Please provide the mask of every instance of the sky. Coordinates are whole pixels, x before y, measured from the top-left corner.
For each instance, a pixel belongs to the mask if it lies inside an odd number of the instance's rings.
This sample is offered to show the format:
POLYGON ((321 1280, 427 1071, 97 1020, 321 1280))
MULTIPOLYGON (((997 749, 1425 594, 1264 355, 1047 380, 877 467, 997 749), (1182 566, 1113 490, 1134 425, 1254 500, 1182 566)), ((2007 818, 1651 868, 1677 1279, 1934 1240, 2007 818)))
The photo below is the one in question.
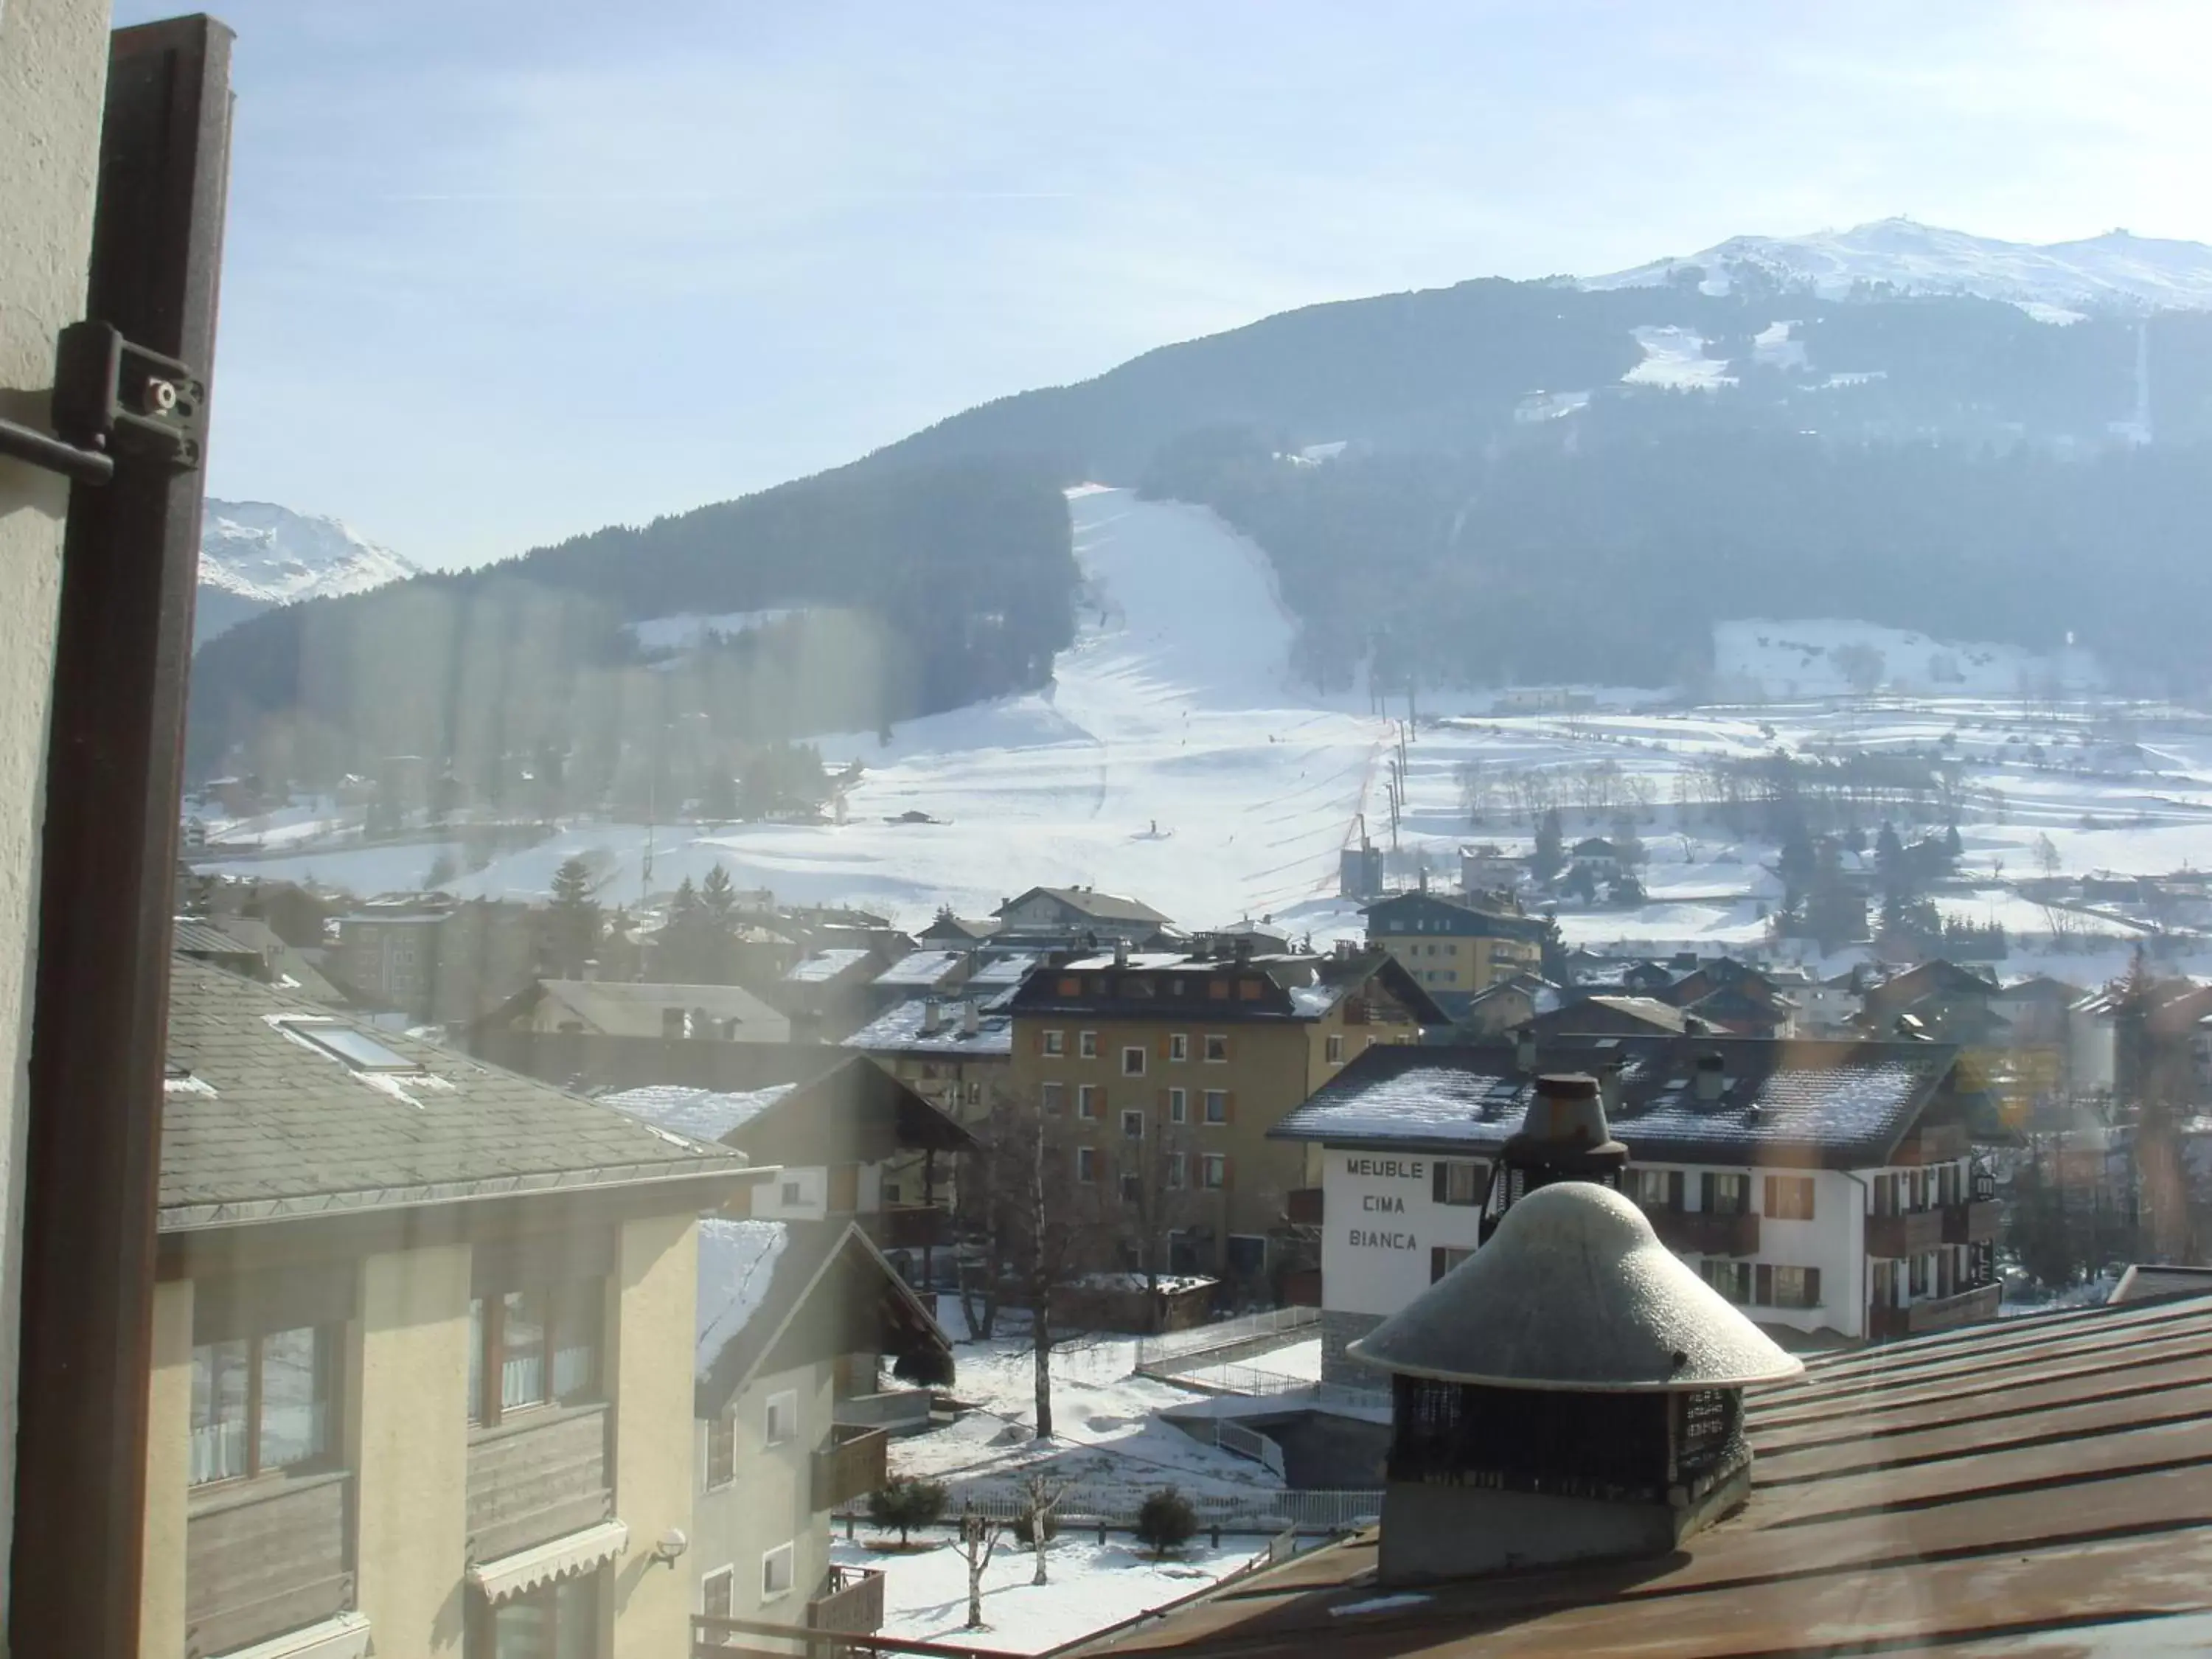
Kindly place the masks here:
MULTIPOLYGON (((2211 240, 2212 100, 2201 94, 2212 6, 2106 0, 1856 0, 1846 8, 1720 0, 1635 4, 1576 0, 1024 1, 1021 3, 664 0, 230 0, 236 112, 209 492, 329 514, 423 564, 471 565, 617 522, 636 523, 836 465, 981 400, 1094 375, 1143 350, 1316 301, 1498 276, 1603 273, 1744 234, 1792 234, 1899 214, 1986 235, 2045 242, 2110 230, 2211 240)), ((118 0, 118 25, 175 8, 118 0)))

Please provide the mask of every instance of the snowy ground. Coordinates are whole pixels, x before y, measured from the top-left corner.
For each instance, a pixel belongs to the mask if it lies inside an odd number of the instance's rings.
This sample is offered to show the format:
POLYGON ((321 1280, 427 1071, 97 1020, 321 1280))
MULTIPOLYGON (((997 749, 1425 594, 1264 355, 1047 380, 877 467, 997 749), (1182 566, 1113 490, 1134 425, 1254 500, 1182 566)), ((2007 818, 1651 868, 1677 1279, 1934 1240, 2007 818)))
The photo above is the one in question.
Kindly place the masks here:
MULTIPOLYGON (((1266 916, 1322 942, 1362 930, 1357 906, 1335 898, 1339 852, 1366 828, 1388 842, 1388 777, 1401 724, 1374 714, 1364 693, 1323 698, 1290 684, 1293 632, 1263 555, 1201 509, 1095 489, 1070 495, 1085 591, 1079 635, 1046 690, 904 723, 886 746, 873 734, 823 739, 825 758, 865 763, 844 824, 659 828, 653 833, 656 890, 722 863, 740 886, 769 886, 786 901, 850 901, 919 927, 942 901, 978 915, 1026 884, 1079 883, 1142 896, 1188 927, 1266 916), (912 809, 943 823, 886 823, 912 809)), ((1526 849, 1526 814, 1498 809, 1472 823, 1462 803, 1461 771, 1473 763, 1496 777, 1540 769, 1565 780, 1607 762, 1639 793, 1650 903, 1636 910, 1563 908, 1560 924, 1571 942, 1649 950, 1740 948, 1761 940, 1775 895, 1771 848, 1733 838, 1691 796, 1701 757, 1916 749, 1957 757, 1970 805, 1960 827, 1984 893, 1946 896, 1946 909, 2033 934, 2044 919, 2008 896, 2004 884, 2034 873, 2037 838, 2048 836, 2063 872, 2156 872, 2212 863, 2212 719, 2096 700, 2087 659, 1948 642, 1842 622, 1724 623, 1716 638, 1723 665, 1765 700, 1685 709, 1658 691, 1582 687, 1572 710, 1559 690, 1425 694, 1410 741, 1399 844, 1453 885, 1459 846, 1480 840, 1526 849), (1958 672, 1956 695, 1838 698, 1834 652, 1849 644, 1881 653, 1896 677, 1958 672), (2040 702, 2012 687, 2042 678, 2076 688, 2071 702, 2040 702)), ((212 821, 203 868, 325 880, 363 893, 419 885, 441 853, 461 864, 461 849, 431 842, 359 849, 326 844, 347 817, 325 801, 233 825, 212 821)), ((449 884, 463 894, 543 895, 562 860, 581 854, 604 872, 608 899, 635 902, 647 833, 643 826, 580 821, 449 884)), ((2128 929, 2106 927, 2084 962, 2042 961, 2030 940, 2007 967, 2088 982, 2127 957, 2128 929)), ((1568 809, 1569 836, 1608 832, 1608 810, 1568 809)))
POLYGON ((1032 1587, 1034 1557, 1007 1537, 983 1573, 983 1628, 966 1630, 968 1564, 941 1529, 905 1552, 860 1541, 836 1544, 832 1557, 838 1564, 885 1571, 886 1620, 879 1633, 888 1637, 955 1640, 1008 1652, 1034 1653, 1066 1643, 1194 1594, 1246 1563, 1265 1546, 1261 1538, 1225 1538, 1217 1550, 1201 1535, 1166 1560, 1156 1561, 1129 1537, 1111 1537, 1102 1547, 1092 1534, 1066 1534, 1054 1541, 1048 1553, 1048 1585, 1032 1587))

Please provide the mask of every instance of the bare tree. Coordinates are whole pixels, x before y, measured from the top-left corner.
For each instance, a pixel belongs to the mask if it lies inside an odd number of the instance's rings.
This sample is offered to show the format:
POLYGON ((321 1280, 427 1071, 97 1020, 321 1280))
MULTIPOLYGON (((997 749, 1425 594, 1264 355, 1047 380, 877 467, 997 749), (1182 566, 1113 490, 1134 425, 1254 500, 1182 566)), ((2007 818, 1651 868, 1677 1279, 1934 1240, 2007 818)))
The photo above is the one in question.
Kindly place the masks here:
POLYGON ((1024 1510, 1035 1559, 1032 1585, 1042 1586, 1048 1583, 1047 1560, 1048 1543, 1054 1527, 1054 1516, 1060 1504, 1073 1488, 1073 1481, 1055 1479, 1042 1470, 1031 1470, 1024 1479, 1024 1510))
POLYGON ((2057 874, 2061 863, 2061 857, 2054 843, 2047 833, 2039 833, 2032 845, 2032 855, 2038 867, 2047 878, 2057 874))
MULTIPOLYGON (((1097 1244, 1097 1186, 1077 1178, 1083 1150, 1067 1144, 1061 1123, 1048 1117, 1038 1104, 1007 1096, 1001 1098, 989 1122, 985 1160, 989 1165, 989 1270, 997 1282, 1029 1304, 1035 1373, 1036 1439, 1053 1437, 1050 1359, 1054 1343, 1066 1339, 1054 1328, 1052 1296, 1055 1288, 1075 1281, 1091 1264, 1097 1244)), ((1093 1176, 1104 1158, 1091 1152, 1093 1176)))
POLYGON ((1156 1329, 1162 1308, 1158 1281, 1169 1266, 1170 1235, 1197 1220, 1203 1212, 1194 1185, 1198 1176, 1196 1148, 1188 1124, 1173 1122, 1166 1090, 1162 1090, 1162 1106, 1155 1115, 1125 1107, 1139 1133, 1132 1135, 1124 1123, 1116 1162, 1121 1235, 1125 1254, 1144 1277, 1148 1316, 1156 1329))
POLYGON ((968 1565, 968 1604, 966 1629, 978 1629, 983 1625, 981 1577, 1005 1531, 1002 1524, 969 1510, 962 1518, 957 1548, 968 1565))

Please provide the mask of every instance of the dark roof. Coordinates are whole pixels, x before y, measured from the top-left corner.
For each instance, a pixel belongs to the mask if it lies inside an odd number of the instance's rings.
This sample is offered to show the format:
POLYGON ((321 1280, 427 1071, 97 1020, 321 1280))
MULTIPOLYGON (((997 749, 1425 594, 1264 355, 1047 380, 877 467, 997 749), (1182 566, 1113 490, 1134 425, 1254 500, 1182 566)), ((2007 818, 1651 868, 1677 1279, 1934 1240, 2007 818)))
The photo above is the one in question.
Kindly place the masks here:
POLYGON ((995 914, 1003 920, 1007 912, 1034 896, 1043 895, 1088 918, 1097 921, 1134 921, 1165 924, 1172 919, 1140 901, 1085 887, 1034 887, 1001 905, 995 914))
POLYGON ((1909 1006, 1930 995, 1938 994, 1987 996, 1996 994, 1999 988, 1993 979, 1942 958, 1934 958, 1909 968, 1869 988, 1863 994, 1869 1012, 1892 1012, 1909 1006))
POLYGON ((1722 1659, 1861 1653, 1958 1655, 2200 1653, 2212 1647, 2212 1516, 2200 1492, 2212 1431, 2200 1401, 2212 1383, 2212 1300, 2006 1320, 1810 1362, 1803 1381, 1756 1389, 1749 1397, 1752 1493, 1743 1510, 1657 1559, 1522 1571, 1432 1585, 1399 1598, 1376 1584, 1373 1531, 1228 1585, 1115 1642, 1115 1655, 1200 1647, 1249 1659, 1376 1659, 1397 1654, 1722 1659))
MULTIPOLYGON (((1940 1044, 1702 1036, 1566 1036, 1544 1043, 1534 1071, 1594 1071, 1616 1061, 1621 1066, 1619 1108, 1607 1107, 1614 1133, 1638 1162, 1733 1164, 1794 1161, 1816 1167, 1864 1168, 1881 1164, 1937 1097, 1954 1066, 1956 1049, 1940 1044), (1723 1056, 1727 1085, 1721 1100, 1708 1105, 1695 1092, 1696 1059, 1716 1052, 1723 1056)), ((1270 1131, 1269 1138, 1381 1148, 1498 1151, 1521 1128, 1534 1075, 1521 1069, 1510 1043, 1462 1047, 1380 1045, 1366 1050, 1270 1131)))
POLYGON ((1394 918, 1390 914, 1401 910, 1424 911, 1431 918, 1449 924, 1440 931, 1460 935, 1541 940, 1549 924, 1544 918, 1498 909, 1493 903, 1480 897, 1438 891, 1417 890, 1388 896, 1363 907, 1363 914, 1370 918, 1371 933, 1378 918, 1386 923, 1394 918))
POLYGON ((1437 1024, 1447 1018, 1432 996, 1387 951, 1373 947, 1338 954, 1257 953, 1243 957, 1139 951, 1083 957, 1032 970, 1006 1006, 1015 1015, 1201 1020, 1216 1024, 1319 1019, 1370 982, 1379 982, 1419 1024, 1437 1024), (1224 979, 1256 987, 1255 996, 1210 997, 1208 984, 1224 979), (1139 982, 1142 994, 1130 994, 1132 981, 1139 982))
POLYGON ((2108 1297, 2108 1304, 2151 1302, 2212 1295, 2212 1267, 2151 1264, 2130 1265, 2108 1297))
MULTIPOLYGON (((744 1158, 642 1126, 605 1107, 404 1034, 350 1024, 302 997, 180 958, 173 966, 159 1202, 163 1231, 526 1194, 742 1176, 744 1158), (285 1019, 364 1036, 410 1070, 360 1069, 286 1029, 285 1019)), ((710 1205, 716 1195, 686 1190, 678 1207, 710 1205)))
POLYGON ((258 963, 262 960, 262 952, 206 921, 195 917, 179 916, 173 923, 172 949, 176 954, 199 958, 250 959, 258 963))

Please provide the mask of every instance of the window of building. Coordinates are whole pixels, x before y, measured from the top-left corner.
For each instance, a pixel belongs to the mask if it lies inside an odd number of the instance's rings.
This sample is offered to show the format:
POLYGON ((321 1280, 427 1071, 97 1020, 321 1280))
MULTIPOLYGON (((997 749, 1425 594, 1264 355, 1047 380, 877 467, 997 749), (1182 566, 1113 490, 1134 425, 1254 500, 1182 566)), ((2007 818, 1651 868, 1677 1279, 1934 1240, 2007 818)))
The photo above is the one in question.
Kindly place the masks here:
POLYGON ((1048 1028, 1042 1032, 1042 1052, 1046 1056, 1057 1057, 1065 1054, 1065 1030, 1048 1028))
POLYGON ((1096 1179, 1096 1154, 1094 1149, 1086 1146, 1076 1149, 1076 1173, 1078 1181, 1085 1183, 1094 1182, 1096 1179))
POLYGON ((1230 1234, 1227 1239, 1224 1261, 1227 1270, 1234 1277, 1255 1278, 1263 1273, 1266 1268, 1267 1242, 1264 1235, 1245 1235, 1230 1234))
POLYGON ((1207 1153, 1200 1157, 1200 1184, 1202 1188, 1211 1190, 1224 1188, 1226 1180, 1227 1159, 1224 1154, 1207 1153))
POLYGON ((480 1620, 473 1624, 464 1646, 465 1659, 594 1659, 599 1652, 599 1570, 547 1583, 484 1609, 480 1620))
POLYGON ((1128 1204, 1140 1204, 1143 1198, 1142 1179, 1139 1174, 1133 1172, 1123 1172, 1119 1178, 1121 1197, 1123 1202, 1128 1204))
POLYGON ((802 1183, 797 1181, 786 1181, 780 1183, 780 1203, 786 1207, 795 1207, 802 1205, 804 1197, 802 1183))
POLYGON ((1814 1220, 1815 1182, 1811 1176, 1768 1176, 1764 1178, 1764 1214, 1771 1219, 1814 1220))
POLYGON ((1097 1116, 1102 1091, 1097 1085, 1085 1084, 1078 1087, 1078 1117, 1084 1119, 1094 1119, 1097 1116))
POLYGON ((1125 1139, 1134 1140, 1142 1139, 1144 1131, 1144 1115, 1140 1109, 1125 1109, 1121 1113, 1121 1133, 1125 1139))
POLYGON ((1434 1284, 1474 1254, 1473 1249, 1438 1246, 1431 1249, 1431 1283, 1434 1284))
POLYGON ((605 1289, 600 1279, 576 1280, 556 1288, 533 1287, 474 1298, 471 1305, 470 1420, 488 1426, 509 1413, 550 1404, 572 1404, 599 1397, 599 1363, 605 1289))
POLYGON ((1820 1276, 1819 1268, 1778 1265, 1770 1269, 1762 1263, 1756 1271, 1760 1280, 1758 1300, 1779 1309, 1808 1310, 1820 1307, 1820 1276))
POLYGON ((1142 1046, 1128 1045, 1123 1047, 1121 1052, 1121 1070, 1122 1075, 1131 1077, 1143 1076, 1146 1069, 1146 1050, 1142 1046))
POLYGON ((263 1335, 196 1345, 192 1352, 189 1482, 198 1486, 308 1465, 324 1458, 331 1450, 331 1397, 337 1347, 334 1327, 301 1327, 263 1335))
POLYGON ((1683 1171, 1632 1167, 1626 1172, 1625 1194, 1647 1210, 1680 1211, 1683 1206, 1685 1181, 1683 1171))
POLYGON ((1226 1035, 1207 1035, 1204 1040, 1203 1059, 1209 1063, 1224 1063, 1229 1058, 1229 1040, 1226 1035))
POLYGON ((313 1018, 282 1018, 274 1022, 279 1029, 356 1071, 374 1073, 420 1073, 422 1068, 419 1061, 403 1056, 363 1032, 335 1021, 313 1018))
POLYGON ((1699 1264, 1699 1272, 1709 1285, 1728 1300, 1739 1305, 1749 1304, 1753 1296, 1752 1264, 1747 1262, 1707 1260, 1699 1264))
POLYGON ((1742 1215, 1750 1212, 1751 1183, 1748 1174, 1706 1171, 1701 1175, 1701 1206, 1707 1214, 1742 1215))
POLYGON ((1085 1030, 1079 1034, 1079 1057, 1088 1059, 1096 1058, 1097 1054, 1097 1032, 1085 1030))
POLYGON ((773 1445, 786 1443, 799 1435, 799 1400, 796 1391, 786 1390, 769 1396, 765 1404, 763 1437, 767 1444, 773 1445))
POLYGON ((1336 1065, 1343 1063, 1344 1054, 1344 1037, 1340 1034, 1328 1036, 1325 1045, 1326 1060, 1328 1064, 1336 1065))
POLYGON ((1079 995, 1081 992, 1081 982, 1078 976, 1066 975, 1059 978, 1056 982, 1056 994, 1062 996, 1072 996, 1079 995))
POLYGON ((1170 1155, 1166 1161, 1166 1184, 1171 1189, 1181 1189, 1185 1187, 1187 1176, 1186 1154, 1176 1152, 1170 1155))
POLYGON ((734 1568, 729 1565, 702 1576, 701 1610, 705 1617, 725 1619, 734 1617, 734 1568))
POLYGON ((1256 1001, 1261 1000, 1262 990, 1261 983, 1255 980, 1246 979, 1238 981, 1237 993, 1238 1000, 1247 1001, 1256 1001))
POLYGON ((1207 992, 1209 1000, 1227 1000, 1230 995, 1230 987, 1226 981, 1216 978, 1208 981, 1207 992))
POLYGON ((1187 1060, 1188 1054, 1188 1035, 1185 1033, 1174 1033, 1170 1037, 1169 1060, 1178 1062, 1187 1060))
POLYGON ((762 1558, 762 1597, 763 1601, 776 1599, 790 1592, 793 1583, 796 1550, 792 1543, 786 1543, 765 1553, 762 1558))
POLYGON ((1488 1165, 1478 1160, 1438 1159, 1432 1164, 1432 1200, 1437 1204, 1458 1206, 1479 1206, 1485 1197, 1488 1165))
POLYGON ((1042 1111, 1048 1115, 1061 1113, 1065 1103, 1065 1085, 1055 1081, 1048 1081, 1041 1085, 1040 1103, 1042 1111))
POLYGON ((708 1421, 707 1429, 704 1483, 708 1490, 729 1484, 736 1476, 736 1433, 733 1411, 726 1407, 708 1421))
POLYGON ((1220 1125, 1229 1122, 1229 1093, 1226 1090, 1209 1089, 1204 1091, 1204 1120, 1207 1124, 1220 1125))
POLYGON ((1188 1117, 1188 1107, 1187 1091, 1180 1086, 1167 1090, 1169 1121, 1174 1124, 1186 1123, 1188 1117))

